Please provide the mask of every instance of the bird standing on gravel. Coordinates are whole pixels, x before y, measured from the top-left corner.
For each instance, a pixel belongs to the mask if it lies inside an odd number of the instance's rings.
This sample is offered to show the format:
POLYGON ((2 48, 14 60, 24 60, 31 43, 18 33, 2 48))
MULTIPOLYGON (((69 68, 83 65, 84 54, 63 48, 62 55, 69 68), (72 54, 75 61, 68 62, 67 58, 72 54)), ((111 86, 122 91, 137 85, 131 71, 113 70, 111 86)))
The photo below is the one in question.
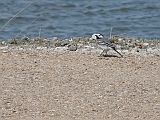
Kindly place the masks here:
POLYGON ((100 55, 101 56, 103 52, 105 52, 107 55, 107 53, 110 49, 111 48, 115 51, 122 57, 123 57, 115 48, 113 44, 106 38, 103 38, 105 37, 101 34, 93 34, 92 37, 93 40, 96 40, 96 42, 99 48, 100 47, 103 51, 100 55))

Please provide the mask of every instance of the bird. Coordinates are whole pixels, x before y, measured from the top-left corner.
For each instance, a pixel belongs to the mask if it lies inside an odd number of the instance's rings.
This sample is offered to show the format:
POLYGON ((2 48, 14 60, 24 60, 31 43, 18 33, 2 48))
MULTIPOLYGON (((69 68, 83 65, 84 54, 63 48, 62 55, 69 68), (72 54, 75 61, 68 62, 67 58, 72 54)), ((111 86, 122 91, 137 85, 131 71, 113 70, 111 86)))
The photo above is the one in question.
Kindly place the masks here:
POLYGON ((101 34, 100 33, 96 33, 92 35, 92 40, 96 40, 96 44, 99 45, 97 46, 103 50, 101 54, 99 55, 102 56, 103 52, 106 52, 107 55, 107 52, 111 49, 112 49, 116 52, 122 57, 124 56, 122 55, 118 52, 113 44, 106 38, 101 34))

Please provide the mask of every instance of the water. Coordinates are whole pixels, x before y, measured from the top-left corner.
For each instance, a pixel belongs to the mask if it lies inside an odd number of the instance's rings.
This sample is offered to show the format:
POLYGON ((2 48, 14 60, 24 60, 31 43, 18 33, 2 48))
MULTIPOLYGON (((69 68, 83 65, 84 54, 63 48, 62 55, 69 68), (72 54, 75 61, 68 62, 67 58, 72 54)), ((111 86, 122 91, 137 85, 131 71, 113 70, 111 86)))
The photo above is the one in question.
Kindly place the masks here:
MULTIPOLYGON (((40 0, 30 6, 22 12, 15 18, 9 23, 7 25, 0 33, 0 39, 6 40, 10 38, 13 38, 39 16, 41 16, 23 32, 17 37, 20 38, 26 36, 31 37, 35 37, 39 36, 39 31, 42 38, 43 37, 50 38, 56 36, 59 38, 64 39, 72 37, 85 36, 90 37, 94 33, 101 33, 106 35, 112 27, 112 35, 124 35, 130 37, 156 38, 160 38, 160 4, 159 0, 120 0, 122 1, 116 0, 94 0, 90 1, 82 0, 53 0, 55 1, 47 0, 40 0)), ((14 15, 27 5, 33 1, 31 0, 0 0, 0 28, 2 28, 5 23, 14 15)))

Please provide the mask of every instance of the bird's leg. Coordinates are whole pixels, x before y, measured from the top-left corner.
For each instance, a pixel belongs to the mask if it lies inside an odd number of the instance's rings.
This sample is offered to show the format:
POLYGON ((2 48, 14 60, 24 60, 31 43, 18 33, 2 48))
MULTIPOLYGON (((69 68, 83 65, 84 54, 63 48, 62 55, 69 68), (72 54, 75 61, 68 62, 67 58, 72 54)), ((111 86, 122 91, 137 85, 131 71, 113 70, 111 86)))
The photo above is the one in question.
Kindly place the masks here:
POLYGON ((108 50, 104 49, 101 53, 100 56, 107 56, 107 54, 108 50), (104 55, 104 53, 105 53, 105 54, 104 55))
POLYGON ((105 54, 102 55, 105 57, 107 57, 108 54, 106 53, 110 50, 106 49, 104 50, 105 54))
POLYGON ((100 55, 100 57, 103 56, 104 50, 103 50, 100 55))

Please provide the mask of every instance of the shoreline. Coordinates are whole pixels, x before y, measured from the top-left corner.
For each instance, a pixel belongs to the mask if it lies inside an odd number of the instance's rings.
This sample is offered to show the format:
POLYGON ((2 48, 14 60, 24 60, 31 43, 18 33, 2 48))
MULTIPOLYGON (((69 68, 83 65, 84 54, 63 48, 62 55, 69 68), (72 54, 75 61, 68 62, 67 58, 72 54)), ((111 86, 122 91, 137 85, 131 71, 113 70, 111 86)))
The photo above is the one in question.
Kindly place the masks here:
MULTIPOLYGON (((62 40, 56 37, 50 38, 40 38, 38 37, 34 38, 24 37, 18 40, 19 39, 10 39, 6 42, 1 40, 0 43, 0 49, 14 49, 21 50, 25 49, 36 50, 52 50, 50 51, 58 50, 71 51, 94 52, 98 52, 98 53, 102 52, 102 50, 98 48, 94 40, 90 40, 92 39, 84 36, 82 37, 73 37, 69 39, 62 40)), ((151 40, 147 39, 139 38, 130 38, 123 36, 112 36, 109 39, 115 46, 117 50, 123 54, 127 54, 144 55, 155 55, 160 56, 160 40, 156 39, 151 40)), ((113 52, 112 49, 111 52, 113 52)))

